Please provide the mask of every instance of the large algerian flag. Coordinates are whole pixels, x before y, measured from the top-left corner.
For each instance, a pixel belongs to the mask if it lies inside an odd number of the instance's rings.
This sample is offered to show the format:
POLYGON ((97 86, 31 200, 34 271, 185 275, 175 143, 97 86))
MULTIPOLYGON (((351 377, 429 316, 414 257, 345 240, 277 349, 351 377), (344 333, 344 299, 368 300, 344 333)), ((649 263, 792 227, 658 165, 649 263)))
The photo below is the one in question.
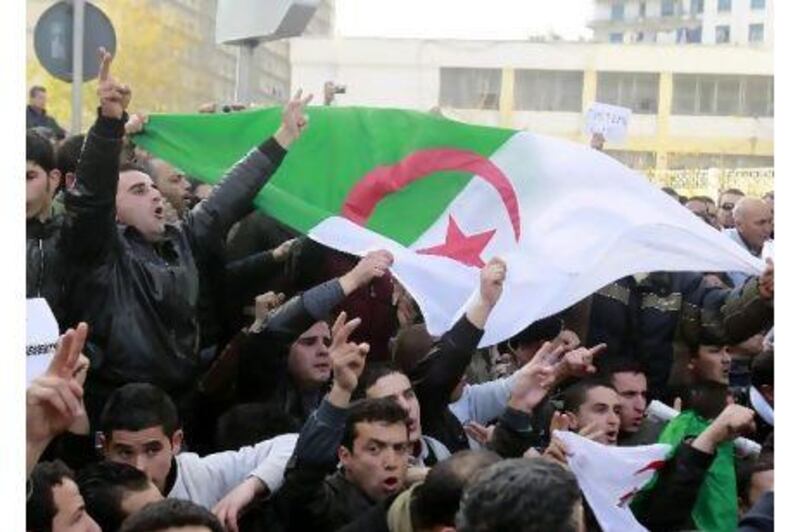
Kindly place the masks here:
MULTIPOLYGON (((490 345, 513 335, 533 321, 558 312, 614 280, 633 273, 662 270, 741 271, 757 274, 764 265, 729 239, 715 231, 639 175, 608 156, 572 142, 525 132, 463 124, 430 114, 390 109, 309 107, 309 126, 256 199, 258 208, 328 246, 359 255, 384 247, 395 255, 394 273, 418 302, 431 334, 442 334, 461 316, 479 284, 479 267, 495 255, 504 258, 509 267, 504 293, 488 322, 481 345, 490 345)), ((274 108, 219 115, 152 115, 144 133, 135 138, 138 145, 198 178, 215 183, 233 163, 277 129, 282 110, 274 108)))

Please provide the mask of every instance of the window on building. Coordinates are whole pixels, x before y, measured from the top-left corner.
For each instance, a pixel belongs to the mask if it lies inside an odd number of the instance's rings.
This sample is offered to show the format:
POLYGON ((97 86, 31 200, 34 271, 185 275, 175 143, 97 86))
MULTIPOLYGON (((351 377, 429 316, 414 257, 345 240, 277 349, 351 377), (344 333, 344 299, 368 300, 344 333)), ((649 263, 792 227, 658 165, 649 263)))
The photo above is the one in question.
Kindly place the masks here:
POLYGON ((771 156, 761 156, 715 153, 669 153, 667 159, 668 168, 672 170, 697 169, 720 168, 766 168, 774 166, 774 158, 771 156))
POLYGON ((614 32, 609 34, 609 42, 612 43, 622 43, 623 41, 623 33, 619 32, 614 32))
POLYGON ((678 115, 755 116, 764 116, 769 117, 774 115, 774 86, 773 77, 766 76, 705 75, 687 74, 674 74, 673 81, 672 113, 678 115))
POLYGON ((730 12, 731 10, 731 0, 718 0, 717 3, 717 11, 720 12, 730 12))
POLYGON ((634 113, 647 114, 656 114, 658 109, 659 85, 658 74, 648 73, 600 72, 598 77, 597 100, 601 102, 630 108, 634 113))
POLYGON ((661 16, 665 17, 666 16, 673 16, 675 13, 675 5, 674 0, 661 0, 661 16))
POLYGON ((686 36, 686 43, 701 43, 702 39, 702 27, 688 29, 686 36))
POLYGON ((583 71, 528 70, 516 70, 514 88, 515 110, 580 112, 582 108, 583 78, 583 71))
POLYGON ((620 1, 614 1, 611 6, 611 20, 620 21, 624 20, 625 3, 620 1))
POLYGON ((639 4, 639 16, 643 18, 646 18, 647 10, 647 2, 643 1, 642 0, 639 4))
POLYGON ((717 44, 726 43, 730 42, 730 26, 726 25, 720 25, 716 26, 715 33, 715 39, 717 44))
POLYGON ((748 38, 749 42, 764 42, 764 26, 763 22, 758 24, 749 24, 749 34, 748 38))
POLYGON ((691 14, 702 14, 704 11, 704 0, 692 0, 690 10, 691 14))
POLYGON ((765 9, 766 0, 751 0, 750 2, 750 6, 752 10, 760 10, 765 9))
POLYGON ((440 89, 439 102, 441 106, 466 109, 498 109, 501 80, 501 69, 465 68, 451 68, 445 67, 440 69, 440 89))

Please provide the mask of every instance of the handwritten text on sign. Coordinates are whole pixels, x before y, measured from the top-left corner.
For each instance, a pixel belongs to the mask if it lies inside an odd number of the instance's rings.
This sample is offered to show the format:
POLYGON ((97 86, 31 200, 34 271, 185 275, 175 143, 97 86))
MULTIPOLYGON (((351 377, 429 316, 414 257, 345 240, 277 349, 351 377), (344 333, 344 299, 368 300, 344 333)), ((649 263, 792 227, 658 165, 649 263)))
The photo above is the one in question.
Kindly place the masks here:
POLYGON ((606 140, 618 142, 626 139, 628 126, 632 111, 628 108, 595 102, 589 108, 587 112, 586 123, 586 133, 599 133, 603 135, 606 140))

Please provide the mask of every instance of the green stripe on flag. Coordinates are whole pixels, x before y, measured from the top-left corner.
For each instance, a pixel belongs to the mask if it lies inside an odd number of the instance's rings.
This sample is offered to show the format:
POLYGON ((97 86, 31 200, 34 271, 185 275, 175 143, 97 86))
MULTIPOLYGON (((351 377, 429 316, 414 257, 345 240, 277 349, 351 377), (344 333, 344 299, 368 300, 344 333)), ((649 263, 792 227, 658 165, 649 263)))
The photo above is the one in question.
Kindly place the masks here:
MULTIPOLYGON (((303 232, 307 232, 326 218, 339 214, 342 204, 353 185, 378 166, 393 165, 417 150, 432 148, 452 148, 472 151, 488 159, 515 131, 463 124, 438 116, 419 112, 387 109, 313 107, 308 109, 309 125, 268 184, 257 197, 256 205, 269 214, 303 232)), ((274 132, 279 125, 281 111, 278 107, 226 114, 172 115, 152 115, 144 132, 136 137, 135 142, 148 151, 182 169, 188 174, 214 184, 232 164, 274 132)), ((462 172, 443 170, 411 184, 381 201, 368 221, 368 227, 405 245, 412 243, 439 217, 444 209, 467 184, 472 176, 462 172)))

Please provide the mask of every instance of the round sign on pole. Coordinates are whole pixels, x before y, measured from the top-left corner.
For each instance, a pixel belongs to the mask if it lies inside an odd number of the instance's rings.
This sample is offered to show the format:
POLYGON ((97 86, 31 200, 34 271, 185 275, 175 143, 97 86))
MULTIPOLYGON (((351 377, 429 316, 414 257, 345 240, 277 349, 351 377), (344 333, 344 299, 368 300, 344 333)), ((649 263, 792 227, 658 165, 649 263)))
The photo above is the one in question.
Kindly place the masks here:
MULTIPOLYGON (((44 12, 38 20, 34 30, 34 48, 37 58, 45 69, 53 76, 67 82, 73 81, 73 5, 66 1, 59 1, 44 12)), ((94 79, 99 74, 99 66, 97 58, 97 49, 102 46, 114 56, 116 48, 116 35, 110 20, 99 8, 90 3, 85 2, 83 56, 83 81, 94 79)))

